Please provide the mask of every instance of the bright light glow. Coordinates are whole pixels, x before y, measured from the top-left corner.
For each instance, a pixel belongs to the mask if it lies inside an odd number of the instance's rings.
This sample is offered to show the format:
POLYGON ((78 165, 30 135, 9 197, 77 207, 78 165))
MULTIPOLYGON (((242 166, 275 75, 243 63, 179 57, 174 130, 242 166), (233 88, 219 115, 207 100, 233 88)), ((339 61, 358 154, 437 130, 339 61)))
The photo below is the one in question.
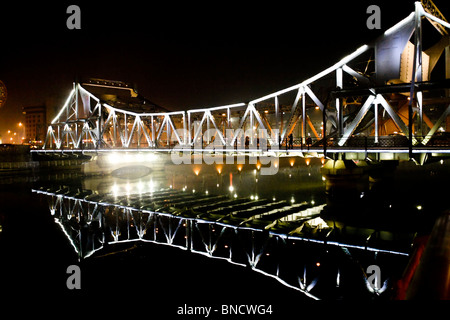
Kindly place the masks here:
POLYGON ((147 161, 153 161, 157 159, 157 155, 156 155, 152 153, 147 153, 146 157, 147 161))
POLYGON ((124 162, 129 163, 127 162, 131 162, 135 159, 134 155, 130 154, 131 153, 126 153, 124 156, 124 162))
POLYGON ((132 189, 130 184, 128 182, 125 187, 125 189, 127 193, 127 195, 130 194, 130 193, 132 189))
POLYGON ((313 200, 311 200, 311 205, 315 205, 315 201, 313 200))
POLYGON ((231 184, 229 187, 229 191, 232 192, 234 191, 234 188, 231 184))
POLYGON ((235 192, 234 197, 235 198, 239 197, 238 196, 235 192))
POLYGON ((144 185, 140 180, 137 184, 138 192, 141 193, 142 193, 144 189, 144 185))
POLYGON ((118 153, 112 153, 107 156, 108 163, 109 162, 111 164, 117 164, 121 162, 122 158, 120 154, 118 153))
POLYGON ((114 184, 111 189, 111 193, 112 192, 114 196, 117 196, 119 191, 119 187, 115 184, 114 184))
POLYGON ((144 154, 140 153, 138 154, 137 154, 135 159, 136 159, 137 162, 141 162, 145 161, 145 157, 144 154))
POLYGON ((419 209, 419 211, 423 209, 424 208, 420 205, 417 205, 416 207, 418 211, 419 209))

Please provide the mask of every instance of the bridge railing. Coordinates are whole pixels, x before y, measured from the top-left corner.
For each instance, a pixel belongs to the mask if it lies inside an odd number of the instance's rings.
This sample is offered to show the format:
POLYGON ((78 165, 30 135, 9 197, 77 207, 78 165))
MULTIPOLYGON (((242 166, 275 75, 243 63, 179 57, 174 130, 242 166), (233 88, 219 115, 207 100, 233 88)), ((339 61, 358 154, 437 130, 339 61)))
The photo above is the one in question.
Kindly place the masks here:
MULTIPOLYGON (((254 139, 254 141, 250 143, 246 136, 241 139, 235 139, 233 145, 230 144, 229 139, 225 139, 225 145, 219 140, 212 139, 208 140, 200 138, 193 142, 184 145, 180 145, 177 140, 170 140, 166 143, 157 143, 151 146, 141 146, 136 142, 132 142, 126 147, 99 149, 93 144, 81 144, 82 148, 77 148, 64 146, 56 150, 65 151, 75 150, 84 151, 105 151, 109 150, 140 151, 165 151, 169 152, 173 151, 204 152, 251 152, 255 151, 262 152, 270 151, 275 152, 285 152, 292 150, 308 151, 310 150, 327 152, 328 151, 351 150, 360 151, 369 150, 407 150, 409 147, 409 139, 403 135, 375 136, 353 136, 348 139, 344 145, 339 145, 339 138, 333 137, 320 138, 314 137, 295 137, 291 140, 287 138, 277 141, 261 138, 254 139)), ((427 141, 425 136, 415 136, 413 142, 413 149, 441 150, 450 150, 450 133, 444 132, 435 136, 427 141), (426 140, 426 144, 422 143, 426 140)), ((51 151, 51 149, 39 150, 45 152, 51 151)))

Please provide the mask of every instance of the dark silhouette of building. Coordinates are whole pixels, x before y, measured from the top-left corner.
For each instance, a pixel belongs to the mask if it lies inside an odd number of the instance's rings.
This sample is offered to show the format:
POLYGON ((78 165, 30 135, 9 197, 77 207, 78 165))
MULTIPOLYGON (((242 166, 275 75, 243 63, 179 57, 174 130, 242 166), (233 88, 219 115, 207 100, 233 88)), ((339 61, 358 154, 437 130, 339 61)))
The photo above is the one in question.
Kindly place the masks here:
POLYGON ((25 136, 24 143, 29 143, 33 145, 42 145, 45 139, 46 135, 47 126, 46 117, 46 106, 29 106, 27 107, 23 107, 23 113, 25 116, 25 136))

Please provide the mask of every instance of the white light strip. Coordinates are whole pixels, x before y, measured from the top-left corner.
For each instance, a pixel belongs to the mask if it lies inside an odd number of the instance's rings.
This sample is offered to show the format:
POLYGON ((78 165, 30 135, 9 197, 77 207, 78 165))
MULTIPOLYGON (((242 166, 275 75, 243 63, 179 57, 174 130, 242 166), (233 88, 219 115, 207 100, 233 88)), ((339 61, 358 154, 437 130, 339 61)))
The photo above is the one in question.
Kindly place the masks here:
POLYGON ((251 101, 248 104, 252 104, 281 95, 290 91, 299 89, 300 87, 308 85, 313 82, 334 71, 366 51, 369 49, 369 45, 363 45, 355 51, 342 59, 334 65, 326 69, 312 77, 298 84, 279 91, 273 93, 251 101))
POLYGON ((384 33, 385 36, 389 36, 390 34, 394 33, 405 25, 413 20, 415 15, 415 12, 412 12, 412 13, 398 23, 387 30, 384 33))
POLYGON ((68 105, 75 91, 75 89, 72 89, 69 95, 60 111, 56 117, 52 120, 51 124, 54 124, 56 121, 61 115, 68 105))
POLYGON ((450 28, 450 24, 449 23, 438 18, 426 12, 423 7, 421 3, 417 1, 415 4, 416 11, 418 11, 421 16, 424 16, 431 20, 436 22, 447 28, 450 28))
POLYGON ((422 15, 423 15, 431 20, 432 20, 438 23, 447 28, 450 28, 450 24, 449 23, 442 20, 426 12, 422 9, 422 15))
MULTIPOLYGON (((205 152, 209 153, 213 151, 220 153, 258 153, 258 155, 262 155, 266 154, 266 150, 256 149, 248 149, 218 148, 212 149, 210 148, 200 149, 185 147, 186 148, 180 147, 181 148, 163 149, 152 149, 148 148, 136 149, 34 149, 29 151, 32 153, 71 153, 75 152, 92 153, 132 152, 153 152, 157 153, 160 152, 164 153, 177 152, 196 152, 200 153, 205 152)), ((326 151, 328 153, 335 153, 339 152, 352 153, 409 153, 409 149, 405 147, 405 149, 375 149, 367 148, 367 150, 363 148, 357 149, 345 149, 328 147, 326 151)), ((287 154, 318 153, 323 153, 323 148, 310 148, 309 150, 305 149, 291 149, 287 150, 281 149, 267 150, 267 153, 276 153, 281 157, 287 154)), ((446 154, 450 153, 450 149, 417 149, 413 147, 412 152, 416 154, 425 153, 434 153, 432 154, 441 153, 446 154)), ((274 154, 273 156, 278 156, 274 154)))
POLYGON ((189 110, 186 112, 191 113, 198 113, 202 112, 220 110, 230 108, 241 107, 247 105, 244 103, 235 103, 237 104, 233 104, 221 106, 208 108, 198 109, 189 110))

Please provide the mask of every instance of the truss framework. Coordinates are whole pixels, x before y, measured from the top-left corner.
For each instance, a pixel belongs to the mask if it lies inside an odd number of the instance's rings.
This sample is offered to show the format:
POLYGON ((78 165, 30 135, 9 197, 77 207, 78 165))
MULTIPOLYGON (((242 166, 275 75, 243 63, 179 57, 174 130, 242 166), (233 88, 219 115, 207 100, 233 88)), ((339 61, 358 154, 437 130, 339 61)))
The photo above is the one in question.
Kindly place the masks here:
MULTIPOLYGON (((259 141, 258 132, 267 132, 267 146, 276 148, 293 133, 296 143, 304 144, 312 132, 316 139, 325 141, 329 137, 335 138, 336 146, 345 146, 352 134, 361 133, 363 119, 373 123, 371 132, 364 135, 373 135, 376 143, 380 135, 380 126, 389 119, 395 124, 395 132, 403 135, 409 139, 410 153, 413 145, 419 143, 426 146, 445 121, 450 114, 448 103, 442 110, 441 114, 432 121, 427 117, 423 91, 417 89, 417 84, 423 82, 425 69, 424 64, 422 41, 422 19, 426 18, 436 26, 444 37, 448 37, 446 31, 450 26, 440 15, 435 16, 425 10, 420 3, 416 2, 414 12, 384 33, 382 37, 367 45, 362 46, 332 66, 298 84, 248 102, 209 108, 163 113, 139 113, 116 108, 102 101, 79 84, 75 84, 59 113, 49 125, 46 139, 43 149, 116 149, 171 148, 175 146, 204 148, 213 142, 216 148, 243 147, 245 136, 253 146, 259 141), (397 32, 404 38, 402 46, 406 46, 406 41, 413 39, 413 61, 409 64, 411 68, 408 93, 402 91, 396 92, 398 99, 408 100, 408 113, 406 122, 399 112, 399 107, 391 103, 392 95, 378 92, 374 78, 357 69, 357 64, 369 54, 379 60, 376 48, 396 37, 397 32), (370 90, 371 94, 366 98, 358 94, 334 97, 329 93, 361 88, 370 90), (314 115, 314 110, 321 112, 322 116, 314 115), (381 118, 380 111, 385 115, 381 118)), ((449 54, 446 58, 446 69, 450 68, 449 54)), ((433 62, 439 58, 443 50, 433 58, 433 62)), ((443 130, 448 133, 449 120, 443 130)), ((445 45, 446 41, 440 41, 440 46, 445 45)))

